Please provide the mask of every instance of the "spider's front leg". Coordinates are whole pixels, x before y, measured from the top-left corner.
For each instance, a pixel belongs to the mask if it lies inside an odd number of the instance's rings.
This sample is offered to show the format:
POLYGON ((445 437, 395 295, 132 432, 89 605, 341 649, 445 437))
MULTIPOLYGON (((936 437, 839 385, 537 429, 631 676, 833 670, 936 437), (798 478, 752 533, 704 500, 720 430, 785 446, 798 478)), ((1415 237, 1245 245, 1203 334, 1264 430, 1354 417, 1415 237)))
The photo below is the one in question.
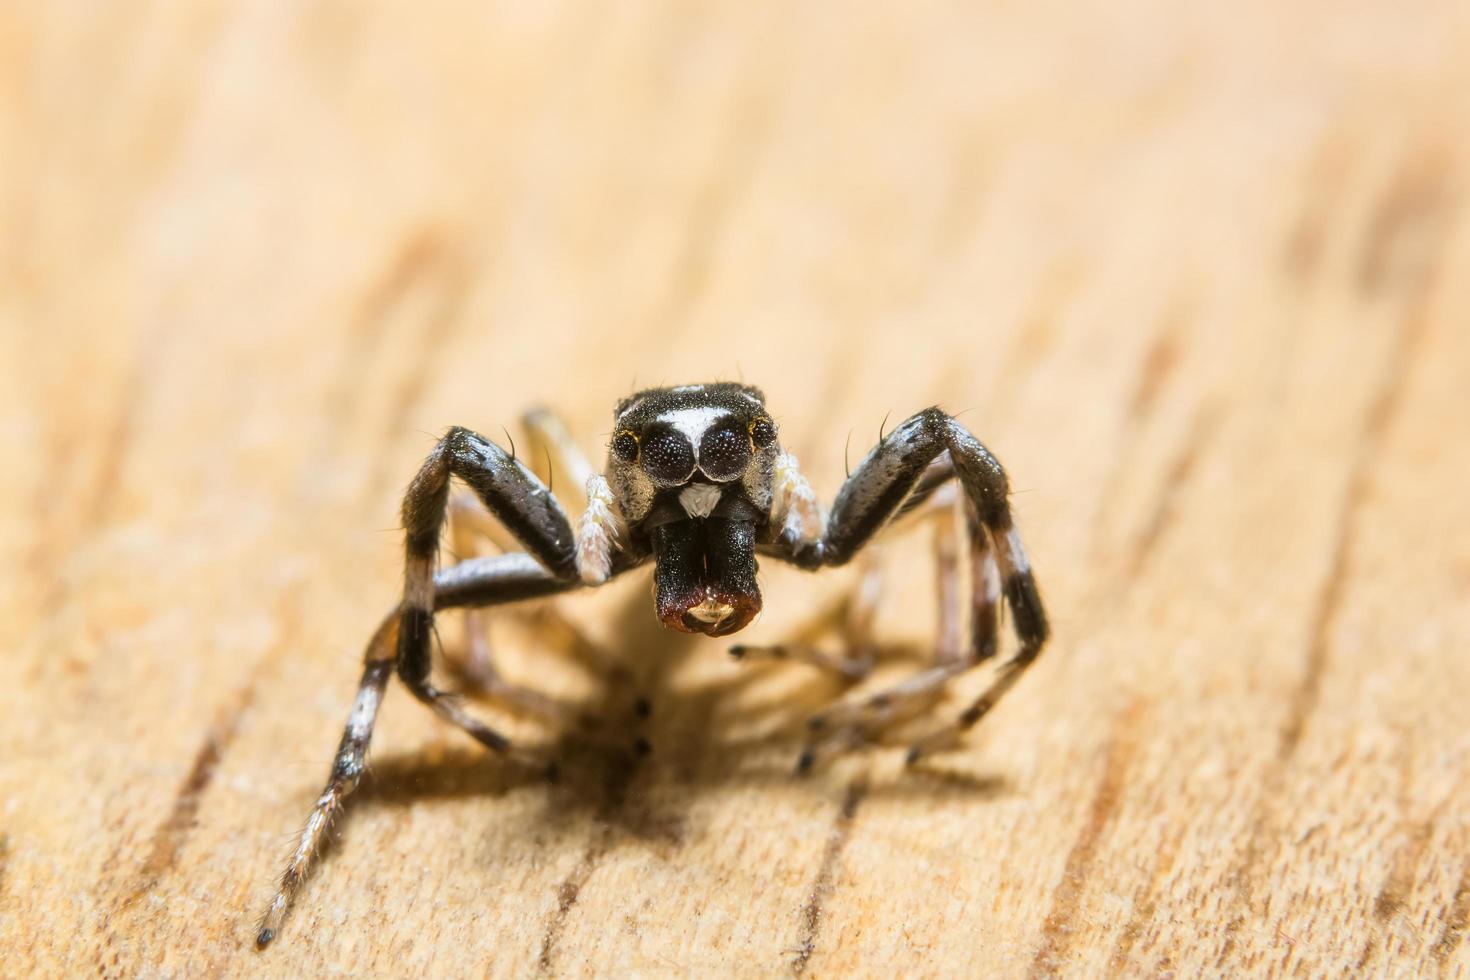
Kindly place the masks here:
POLYGON ((408 489, 402 507, 406 552, 403 595, 396 666, 400 678, 413 694, 439 714, 494 751, 505 752, 510 746, 505 737, 465 711, 458 700, 430 683, 431 637, 435 599, 434 573, 452 476, 465 481, 505 529, 556 579, 569 585, 579 584, 575 537, 565 513, 543 484, 525 466, 491 442, 465 428, 453 428, 435 447, 408 489))
POLYGON ((313 807, 257 933, 258 948, 272 942, 307 871, 318 854, 330 824, 360 780, 378 708, 390 674, 396 671, 409 690, 441 716, 497 752, 516 755, 506 737, 465 711, 449 692, 440 690, 430 682, 431 640, 436 609, 490 605, 543 597, 603 581, 641 560, 617 547, 610 516, 589 509, 579 534, 574 535, 566 516, 547 488, 523 465, 488 440, 466 429, 454 428, 435 447, 406 491, 402 509, 406 552, 402 601, 378 628, 368 646, 362 678, 326 785, 313 807), (465 561, 436 573, 436 561, 451 477, 461 478, 527 551, 465 561))
POLYGON ((801 755, 799 771, 811 767, 822 744, 851 741, 861 730, 884 726, 903 716, 904 710, 935 696, 950 680, 995 654, 999 601, 1010 606, 1019 648, 994 681, 954 722, 910 748, 909 763, 948 742, 983 718, 1037 657, 1050 631, 1030 563, 1010 514, 1007 476, 997 460, 970 432, 941 410, 932 407, 906 420, 876 446, 849 477, 836 498, 823 534, 802 534, 803 522, 788 522, 772 550, 775 555, 807 569, 843 565, 853 558, 895 515, 909 510, 951 476, 963 487, 973 575, 969 655, 943 663, 864 700, 844 705, 810 720, 816 738, 801 755))

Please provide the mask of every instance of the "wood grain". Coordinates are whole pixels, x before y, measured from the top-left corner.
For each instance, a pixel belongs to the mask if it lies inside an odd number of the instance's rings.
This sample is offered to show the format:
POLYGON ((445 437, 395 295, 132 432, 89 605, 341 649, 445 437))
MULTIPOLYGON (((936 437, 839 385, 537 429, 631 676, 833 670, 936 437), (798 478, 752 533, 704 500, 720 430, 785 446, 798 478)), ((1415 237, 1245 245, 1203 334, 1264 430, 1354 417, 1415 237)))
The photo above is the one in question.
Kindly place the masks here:
MULTIPOLYGON (((6 975, 503 975, 1464 976, 1470 973, 1469 539, 1464 499, 1470 476, 1470 237, 1466 233, 1470 19, 1463 4, 1056 4, 243 4, 0 6, 0 535, 0 637, 10 674, 0 691, 0 942, 6 975), (852 755, 801 781, 790 777, 805 715, 849 693, 802 666, 743 664, 655 624, 644 579, 491 622, 491 642, 506 673, 605 723, 589 732, 490 710, 518 737, 557 752, 567 777, 552 787, 487 757, 394 688, 386 700, 367 780, 275 947, 255 954, 251 925, 323 775, 349 704, 360 650, 398 587, 397 496, 439 431, 463 423, 498 438, 530 403, 553 404, 593 451, 606 439, 612 403, 636 385, 722 377, 758 383, 826 500, 883 423, 936 402, 959 414, 1011 469, 1017 513, 1056 623, 1056 640, 1018 689, 958 750, 905 773, 899 747, 852 755)), ((886 547, 882 681, 915 669, 935 640, 929 541, 919 532, 886 547)), ((820 616, 853 581, 764 568, 767 613, 742 638, 770 643, 820 616)))

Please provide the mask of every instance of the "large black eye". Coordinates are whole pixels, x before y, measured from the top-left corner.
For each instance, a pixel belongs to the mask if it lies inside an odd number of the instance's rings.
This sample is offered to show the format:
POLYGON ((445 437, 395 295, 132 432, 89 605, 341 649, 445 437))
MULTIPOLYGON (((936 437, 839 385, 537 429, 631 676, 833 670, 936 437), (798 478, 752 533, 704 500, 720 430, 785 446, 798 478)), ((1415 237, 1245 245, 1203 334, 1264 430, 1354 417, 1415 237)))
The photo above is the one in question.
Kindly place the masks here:
POLYGON ((709 477, 717 481, 727 481, 735 479, 743 473, 751 457, 750 441, 737 422, 732 421, 710 429, 702 437, 699 452, 699 467, 709 477))
POLYGON ((633 462, 638 457, 639 444, 635 435, 627 430, 617 433, 611 444, 612 451, 620 459, 626 462, 633 462))
POLYGON ((772 443, 776 439, 777 431, 773 422, 766 418, 760 418, 751 423, 750 430, 750 439, 756 448, 764 448, 772 443))
POLYGON ((673 428, 662 428, 646 434, 642 444, 641 464, 645 472, 656 481, 671 485, 684 482, 692 475, 695 465, 694 450, 685 436, 673 428))

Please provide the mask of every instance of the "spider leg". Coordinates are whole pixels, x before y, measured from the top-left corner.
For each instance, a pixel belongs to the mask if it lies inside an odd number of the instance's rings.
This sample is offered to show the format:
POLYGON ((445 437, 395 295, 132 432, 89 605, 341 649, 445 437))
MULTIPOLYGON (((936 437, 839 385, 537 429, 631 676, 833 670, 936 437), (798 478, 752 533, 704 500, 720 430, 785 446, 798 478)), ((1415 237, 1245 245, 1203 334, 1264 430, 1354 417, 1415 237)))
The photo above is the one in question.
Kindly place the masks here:
POLYGON ((571 584, 577 582, 575 536, 561 507, 532 472, 493 443, 467 429, 452 428, 429 455, 405 495, 402 511, 406 537, 405 578, 396 664, 399 677, 411 692, 439 715, 496 752, 507 752, 510 743, 503 735, 465 711, 456 698, 430 682, 431 640, 435 602, 435 566, 452 476, 464 480, 497 519, 553 577, 571 584))
POLYGON ((801 630, 791 642, 768 644, 735 644, 728 649, 731 656, 742 661, 794 661, 816 667, 848 682, 860 680, 870 674, 875 662, 873 624, 883 588, 882 569, 877 561, 867 561, 864 566, 856 588, 835 611, 831 610, 801 630), (821 649, 813 640, 824 631, 835 615, 841 617, 838 625, 842 648, 836 655, 821 649))
POLYGON ((1009 509, 1007 476, 995 457, 959 423, 935 407, 912 416, 881 441, 858 466, 838 493, 823 533, 815 538, 788 524, 765 552, 807 569, 846 564, 893 518, 915 509, 914 498, 932 496, 952 475, 964 491, 974 584, 971 599, 971 648, 967 656, 939 665, 864 700, 843 705, 810 720, 816 737, 803 753, 797 769, 809 768, 825 740, 852 740, 854 728, 886 727, 915 705, 937 695, 951 679, 995 655, 999 601, 1011 607, 1019 648, 991 686, 948 729, 915 745, 908 754, 911 762, 978 722, 1010 688, 1041 651, 1049 631, 1039 591, 1009 509))
MULTIPOLYGON (((408 488, 403 505, 406 557, 402 601, 377 630, 367 648, 363 676, 326 786, 314 805, 258 931, 256 943, 261 949, 273 940, 309 867, 319 852, 326 830, 360 779, 381 696, 393 670, 415 696, 489 748, 515 756, 506 737, 464 711, 450 693, 434 688, 429 679, 434 611, 446 608, 491 605, 547 596, 582 586, 586 578, 578 573, 577 539, 559 504, 529 470, 498 447, 467 429, 454 428, 437 444, 408 488), (451 476, 461 478, 527 551, 467 560, 436 573, 439 537, 445 517, 451 476)), ((638 564, 643 558, 619 549, 606 557, 606 577, 638 564)))
MULTIPOLYGON (((452 552, 457 560, 480 557, 480 539, 492 540, 502 551, 509 550, 497 537, 504 532, 472 494, 454 494, 449 503, 449 518, 452 552)), ((500 679, 492 661, 481 612, 474 608, 466 608, 462 615, 463 641, 463 659, 458 669, 477 689, 490 691, 500 679)))
MULTIPOLYGON (((277 890, 260 923, 256 941, 260 948, 272 942, 311 866, 320 852, 327 830, 358 783, 365 769, 365 757, 383 694, 398 657, 401 610, 396 609, 383 620, 366 647, 362 677, 326 783, 309 814, 279 882, 277 890)), ((550 595, 573 588, 577 584, 558 580, 527 555, 518 553, 464 562, 436 574, 436 606, 441 609, 459 605, 482 605, 550 595)))
POLYGON ((393 667, 397 635, 398 620, 396 615, 389 615, 368 644, 362 678, 326 784, 314 804, 300 833, 297 843, 279 880, 276 892, 260 921, 256 941, 257 948, 263 948, 274 939, 313 861, 319 853, 327 831, 346 798, 356 789, 365 766, 365 756, 380 701, 393 667))
POLYGON ((958 498, 947 494, 947 499, 934 498, 932 509, 934 514, 933 543, 935 562, 935 588, 938 610, 935 658, 938 663, 945 664, 961 660, 965 655, 961 633, 962 626, 958 542, 958 498))
MULTIPOLYGON (((941 542, 936 548, 940 635, 935 666, 864 699, 845 703, 812 717, 808 722, 813 738, 798 765, 802 770, 811 766, 822 751, 867 741, 877 732, 913 718, 936 701, 951 680, 994 656, 998 648, 999 604, 1001 600, 1001 573, 988 534, 978 521, 968 500, 964 502, 971 569, 971 633, 969 649, 950 657, 949 649, 958 649, 960 630, 957 554, 941 542)), ((945 745, 961 728, 944 735, 936 732, 910 751, 910 762, 945 745)), ((953 540, 953 524, 940 526, 937 541, 953 540)))
MULTIPOLYGON (((522 424, 531 437, 531 456, 534 463, 544 456, 549 458, 553 469, 567 476, 567 484, 571 489, 569 498, 578 509, 586 508, 587 501, 585 489, 589 480, 598 474, 559 416, 549 408, 538 406, 526 411, 522 417, 522 424)), ((559 478, 554 484, 561 485, 559 478)))
MULTIPOLYGON (((564 724, 572 721, 572 713, 564 704, 543 693, 506 680, 496 668, 490 648, 485 614, 477 607, 466 607, 461 614, 462 645, 459 657, 446 657, 452 670, 465 682, 472 693, 498 702, 517 712, 564 724)), ((483 543, 488 541, 504 552, 515 547, 503 528, 472 493, 455 493, 449 501, 449 522, 452 554, 459 559, 479 557, 483 543)))

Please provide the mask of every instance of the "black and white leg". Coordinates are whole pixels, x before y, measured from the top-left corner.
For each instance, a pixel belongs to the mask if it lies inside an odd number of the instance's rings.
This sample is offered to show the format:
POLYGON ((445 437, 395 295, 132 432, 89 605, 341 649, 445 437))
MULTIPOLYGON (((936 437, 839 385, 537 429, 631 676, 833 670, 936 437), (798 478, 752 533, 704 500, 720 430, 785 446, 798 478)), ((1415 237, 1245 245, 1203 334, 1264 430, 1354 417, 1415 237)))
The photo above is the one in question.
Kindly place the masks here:
MULTIPOLYGON (((584 584, 589 576, 578 569, 578 542, 560 506, 532 473, 498 447, 467 429, 454 428, 436 446, 407 490, 403 505, 406 555, 403 599, 375 633, 366 650, 364 673, 326 786, 313 807, 256 936, 260 948, 272 942, 307 871, 317 855, 331 822, 360 779, 378 707, 389 676, 395 670, 413 694, 485 745, 504 754, 512 748, 505 737, 464 711, 449 693, 434 687, 429 680, 434 611, 448 608, 500 604, 558 594, 584 584), (439 536, 444 521, 451 477, 461 478, 527 551, 467 560, 435 573, 439 536)), ((640 563, 640 556, 609 550, 598 569, 603 579, 640 563)))
POLYGON ((799 768, 811 766, 822 740, 851 741, 854 725, 881 726, 902 715, 903 708, 931 696, 951 679, 995 655, 999 601, 1010 606, 1019 648, 991 686, 947 730, 915 745, 908 756, 911 762, 980 720, 1038 656, 1050 631, 1039 591, 1009 509, 1007 477, 995 457, 959 423, 938 409, 927 409, 905 421, 879 443, 859 465, 840 490, 822 534, 814 536, 788 524, 769 552, 808 570, 847 563, 893 518, 914 508, 913 498, 934 494, 952 474, 964 491, 973 577, 971 608, 971 648, 968 656, 935 667, 874 696, 815 717, 811 724, 818 738, 801 757, 799 768))
POLYGON ((400 678, 414 695, 427 704, 441 717, 458 726, 490 749, 506 753, 510 744, 504 736, 464 710, 456 697, 434 686, 430 679, 433 617, 435 606, 435 567, 452 476, 464 480, 497 519, 543 567, 570 586, 577 582, 576 543, 568 518, 543 484, 522 464, 493 443, 468 430, 455 427, 435 447, 406 492, 402 510, 406 539, 405 576, 396 668, 400 678))
MULTIPOLYGON (((471 605, 461 612, 462 642, 456 656, 446 651, 446 666, 464 683, 466 693, 491 700, 516 712, 563 725, 574 721, 573 714, 566 705, 547 694, 507 680, 497 667, 491 651, 486 611, 471 605)), ((514 542, 473 493, 454 493, 449 503, 450 551, 459 560, 482 557, 488 544, 506 552, 516 547, 514 542)))
POLYGON ((397 641, 398 618, 396 613, 386 618, 368 644, 362 678, 326 784, 309 814, 286 866, 278 882, 276 893, 261 919, 256 939, 257 948, 263 948, 274 939, 311 865, 320 851, 327 831, 346 798, 355 790, 365 767, 365 757, 381 698, 394 666, 397 641))
MULTIPOLYGON (((449 522, 452 553, 457 562, 485 555, 484 542, 491 542, 501 551, 512 550, 502 536, 509 537, 472 493, 455 493, 449 501, 449 522)), ((460 658, 452 665, 475 690, 490 694, 496 691, 500 681, 491 656, 483 614, 477 608, 467 608, 461 613, 462 643, 460 658)))

